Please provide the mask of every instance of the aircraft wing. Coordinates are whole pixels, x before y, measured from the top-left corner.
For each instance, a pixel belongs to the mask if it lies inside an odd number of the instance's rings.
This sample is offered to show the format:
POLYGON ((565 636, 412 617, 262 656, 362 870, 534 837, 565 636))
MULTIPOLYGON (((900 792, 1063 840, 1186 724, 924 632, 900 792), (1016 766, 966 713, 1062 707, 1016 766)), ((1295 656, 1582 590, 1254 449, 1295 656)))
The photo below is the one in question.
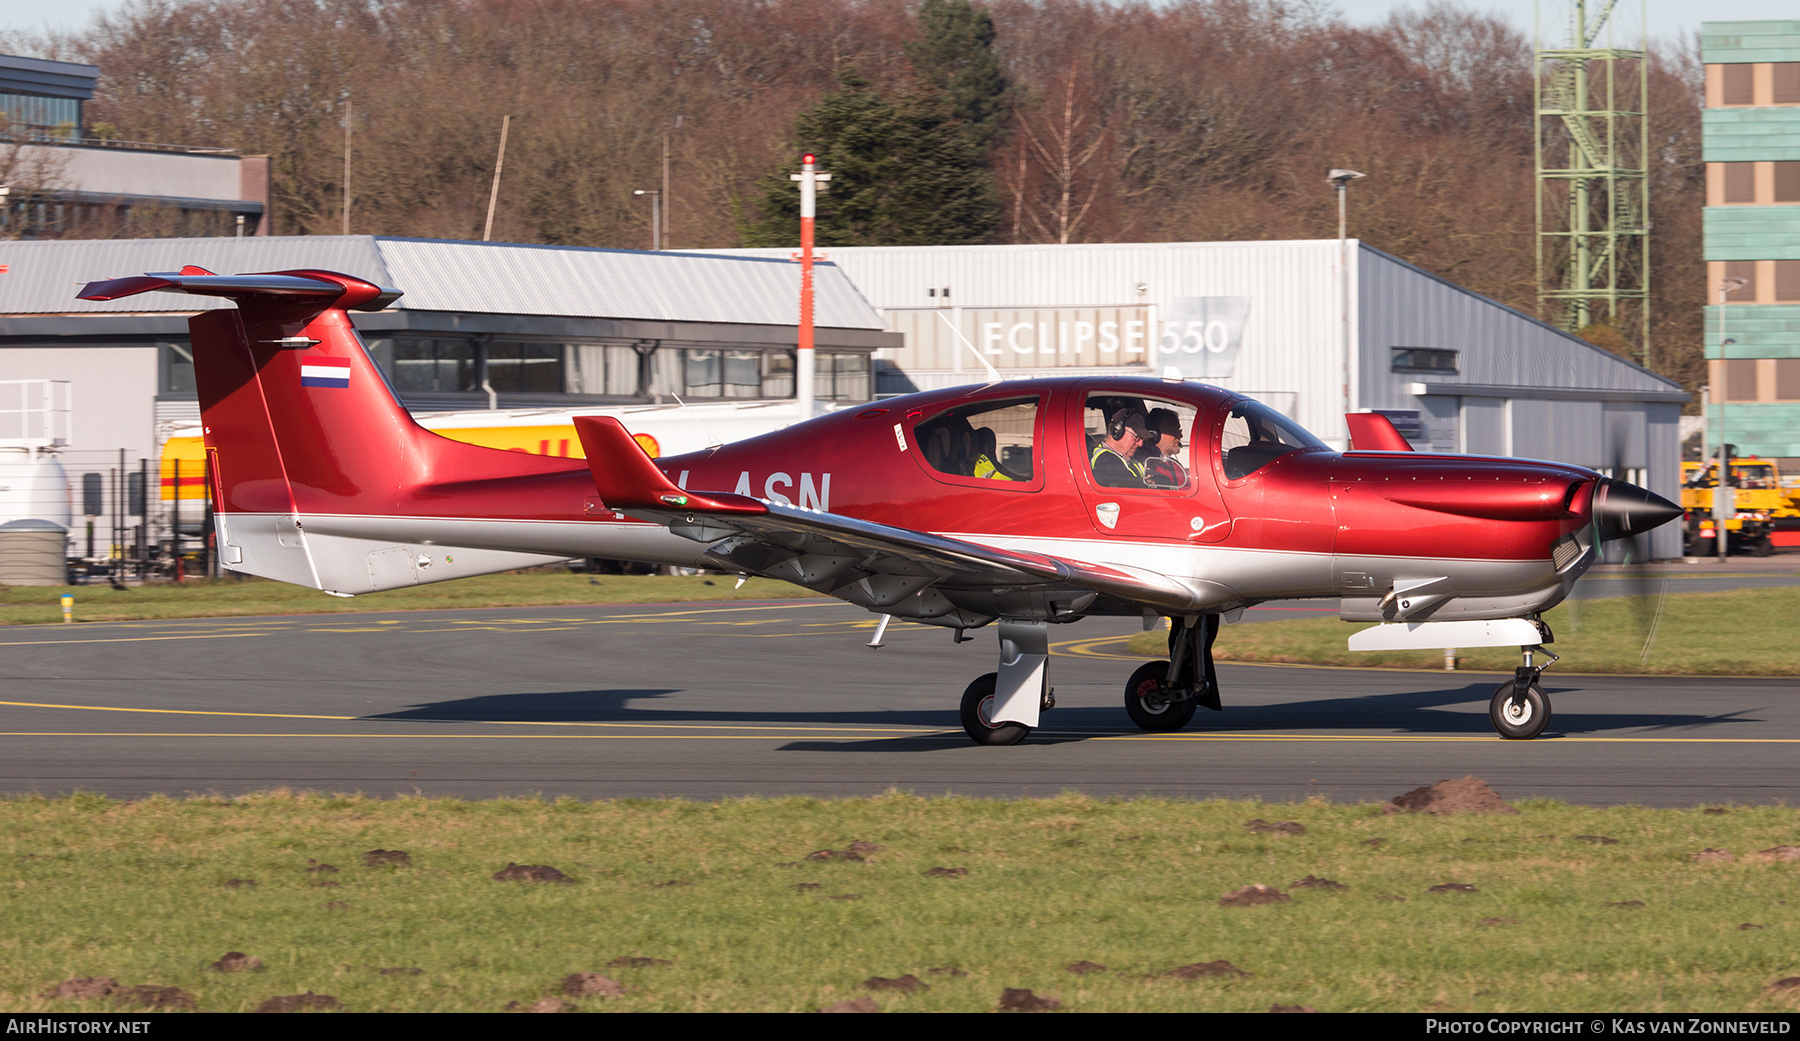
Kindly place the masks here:
POLYGON ((1098 564, 1032 552, 1006 549, 730 493, 686 491, 672 484, 615 418, 578 416, 574 421, 601 499, 608 509, 669 527, 674 533, 712 545, 708 560, 721 570, 750 572, 833 593, 861 583, 847 598, 875 610, 895 605, 929 586, 1074 594, 1052 597, 1048 610, 1082 611, 1093 595, 1078 603, 1081 591, 1123 599, 1166 611, 1191 611, 1212 598, 1167 575, 1119 565, 1098 564))

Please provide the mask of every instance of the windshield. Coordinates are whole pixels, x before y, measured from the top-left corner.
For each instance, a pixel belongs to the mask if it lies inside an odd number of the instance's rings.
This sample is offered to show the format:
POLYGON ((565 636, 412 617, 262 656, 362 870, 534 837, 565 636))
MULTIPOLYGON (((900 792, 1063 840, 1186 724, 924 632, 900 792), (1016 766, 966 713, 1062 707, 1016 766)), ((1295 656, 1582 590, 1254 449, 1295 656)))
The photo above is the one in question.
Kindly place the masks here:
POLYGON ((1734 463, 1732 467, 1735 483, 1741 488, 1773 488, 1777 487, 1773 466, 1768 464, 1758 465, 1742 465, 1734 463))
POLYGON ((1227 418, 1222 432, 1220 448, 1222 464, 1227 480, 1242 479, 1284 455, 1301 449, 1325 447, 1322 442, 1296 423, 1260 402, 1244 399, 1236 404, 1227 418))

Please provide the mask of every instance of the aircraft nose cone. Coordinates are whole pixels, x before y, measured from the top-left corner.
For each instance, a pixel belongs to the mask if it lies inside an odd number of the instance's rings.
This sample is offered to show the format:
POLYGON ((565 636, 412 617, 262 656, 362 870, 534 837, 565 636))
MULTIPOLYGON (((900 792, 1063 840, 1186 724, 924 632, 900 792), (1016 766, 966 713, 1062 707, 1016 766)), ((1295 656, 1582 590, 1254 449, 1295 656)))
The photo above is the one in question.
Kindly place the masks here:
POLYGON ((1682 515, 1682 507, 1641 487, 1617 480, 1602 480, 1595 506, 1595 516, 1603 541, 1630 537, 1647 532, 1682 515))

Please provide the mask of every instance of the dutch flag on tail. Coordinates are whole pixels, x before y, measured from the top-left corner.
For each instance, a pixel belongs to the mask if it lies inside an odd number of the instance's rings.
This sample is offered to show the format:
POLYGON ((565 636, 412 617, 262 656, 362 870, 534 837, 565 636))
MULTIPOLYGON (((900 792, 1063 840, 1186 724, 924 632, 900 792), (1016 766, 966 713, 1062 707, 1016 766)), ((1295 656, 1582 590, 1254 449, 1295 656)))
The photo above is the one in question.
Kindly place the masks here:
POLYGON ((308 361, 303 361, 301 365, 301 386, 306 387, 334 388, 348 389, 350 381, 351 364, 348 359, 319 358, 308 361))

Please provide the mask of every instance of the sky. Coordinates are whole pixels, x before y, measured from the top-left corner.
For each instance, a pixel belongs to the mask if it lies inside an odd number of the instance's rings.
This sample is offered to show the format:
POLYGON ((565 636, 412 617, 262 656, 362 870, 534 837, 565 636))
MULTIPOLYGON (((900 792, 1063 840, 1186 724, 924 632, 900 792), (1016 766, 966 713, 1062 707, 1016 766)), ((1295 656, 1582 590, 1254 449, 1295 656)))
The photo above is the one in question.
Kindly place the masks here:
MULTIPOLYGON (((1635 28, 1641 20, 1647 21, 1650 36, 1659 39, 1678 37, 1698 30, 1703 19, 1761 20, 1800 19, 1800 4, 1793 0, 1734 0, 1714 5, 1695 0, 1620 0, 1617 18, 1635 28)), ((0 29, 38 31, 46 30, 71 31, 86 27, 95 12, 117 10, 129 0, 0 0, 0 29)), ((1533 11, 1542 8, 1544 43, 1556 45, 1568 17, 1569 0, 1468 0, 1461 6, 1502 15, 1526 32, 1531 32, 1536 16, 1533 11)), ((1382 21, 1392 10, 1421 6, 1419 0, 1328 0, 1347 20, 1363 25, 1382 21)), ((1592 5, 1604 0, 1589 0, 1592 5)))

